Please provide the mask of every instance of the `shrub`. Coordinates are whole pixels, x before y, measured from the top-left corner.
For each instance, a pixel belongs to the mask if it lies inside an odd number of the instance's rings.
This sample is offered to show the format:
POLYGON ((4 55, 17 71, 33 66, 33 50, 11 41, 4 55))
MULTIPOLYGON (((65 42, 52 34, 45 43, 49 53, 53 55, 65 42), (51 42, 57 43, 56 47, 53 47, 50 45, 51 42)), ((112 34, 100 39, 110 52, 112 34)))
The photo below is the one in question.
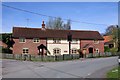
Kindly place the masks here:
POLYGON ((2 48, 2 53, 7 53, 12 54, 12 50, 11 50, 8 48, 2 48))
POLYGON ((110 48, 107 46, 104 47, 104 52, 110 52, 110 48))

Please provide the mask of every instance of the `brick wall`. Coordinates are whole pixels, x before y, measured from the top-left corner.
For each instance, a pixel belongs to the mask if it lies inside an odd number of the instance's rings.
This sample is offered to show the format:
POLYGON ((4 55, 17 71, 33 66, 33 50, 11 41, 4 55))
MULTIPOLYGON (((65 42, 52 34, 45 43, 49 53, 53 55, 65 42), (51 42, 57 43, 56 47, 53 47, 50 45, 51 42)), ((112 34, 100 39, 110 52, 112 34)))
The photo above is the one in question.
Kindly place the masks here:
MULTIPOLYGON (((16 54, 22 54, 23 48, 28 48, 29 50, 29 54, 36 54, 34 55, 38 54, 38 50, 37 46, 41 45, 39 44, 44 44, 46 47, 46 39, 40 39, 40 42, 38 43, 33 43, 33 39, 26 39, 26 42, 25 43, 21 43, 20 44, 19 39, 12 39, 16 42, 15 43, 13 46, 13 53, 16 54)), ((44 52, 45 52, 45 51, 44 50, 44 52)))
POLYGON ((86 53, 89 53, 89 48, 92 47, 93 49, 93 53, 95 53, 95 49, 97 49, 98 48, 100 53, 103 53, 104 51, 104 41, 103 40, 99 40, 99 43, 97 44, 94 43, 94 40, 82 40, 81 39, 80 44, 82 50, 83 48, 86 44, 90 44, 86 47, 86 53))

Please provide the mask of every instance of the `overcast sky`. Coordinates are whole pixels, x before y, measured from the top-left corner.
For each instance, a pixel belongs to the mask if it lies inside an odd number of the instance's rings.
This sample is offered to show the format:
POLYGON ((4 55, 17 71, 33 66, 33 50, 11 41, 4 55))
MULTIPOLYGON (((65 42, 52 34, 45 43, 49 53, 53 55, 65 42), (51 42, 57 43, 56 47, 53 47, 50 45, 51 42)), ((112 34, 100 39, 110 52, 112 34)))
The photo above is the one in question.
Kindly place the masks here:
MULTIPOLYGON (((70 19, 74 21, 79 21, 77 22, 72 22, 71 27, 71 29, 76 30, 96 30, 100 32, 100 33, 104 33, 106 28, 110 25, 113 24, 118 24, 118 3, 116 2, 3 2, 3 4, 13 7, 30 11, 41 14, 51 16, 57 17, 61 17, 63 19, 70 19), (89 23, 94 23, 92 24, 87 24, 89 23), (106 25, 101 25, 104 24, 106 25), (83 23, 84 22, 86 23, 83 23)), ((49 17, 45 16, 38 15, 25 12, 18 10, 13 9, 3 6, 2 7, 2 27, 3 27, 2 31, 3 33, 12 32, 12 27, 15 26, 26 26, 32 28, 41 28, 41 24, 43 20, 46 22, 48 21, 49 17), (27 22, 27 19, 29 19, 29 22, 27 22)), ((65 22, 66 22, 66 20, 62 20, 65 22)))

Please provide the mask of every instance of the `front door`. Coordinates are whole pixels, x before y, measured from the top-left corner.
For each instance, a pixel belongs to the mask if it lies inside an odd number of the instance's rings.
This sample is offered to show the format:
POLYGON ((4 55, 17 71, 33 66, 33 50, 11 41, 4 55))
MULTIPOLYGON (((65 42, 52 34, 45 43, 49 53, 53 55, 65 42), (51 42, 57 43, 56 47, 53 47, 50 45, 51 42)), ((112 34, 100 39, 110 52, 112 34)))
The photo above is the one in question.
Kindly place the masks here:
POLYGON ((93 53, 93 48, 89 48, 89 53, 93 53))
POLYGON ((93 57, 93 48, 91 47, 90 46, 89 51, 90 57, 93 57))

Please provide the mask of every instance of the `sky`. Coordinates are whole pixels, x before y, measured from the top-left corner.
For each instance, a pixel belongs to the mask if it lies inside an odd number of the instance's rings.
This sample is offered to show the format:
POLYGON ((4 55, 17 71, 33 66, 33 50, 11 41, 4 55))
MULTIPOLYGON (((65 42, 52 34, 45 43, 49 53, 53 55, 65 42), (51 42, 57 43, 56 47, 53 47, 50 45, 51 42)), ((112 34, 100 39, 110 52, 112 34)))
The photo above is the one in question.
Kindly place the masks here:
MULTIPOLYGON (((71 22, 71 29, 74 30, 90 30, 99 31, 100 33, 104 33, 106 29, 109 25, 117 25, 118 23, 118 3, 116 2, 3 2, 2 4, 17 8, 26 10, 41 14, 51 16, 57 17, 61 17, 63 20, 65 24, 66 22, 67 21, 63 19, 69 19, 72 21, 79 21, 77 22, 71 22), (86 24, 88 23, 96 23, 94 24, 86 24), (104 25, 97 25, 99 24, 106 24, 104 25), (86 23, 83 23, 84 22, 86 23)), ((49 17, 33 14, 17 10, 13 9, 3 6, 2 7, 2 33, 7 33, 12 32, 12 30, 13 26, 33 28, 41 28, 42 21, 45 21, 45 24, 49 19, 49 17), (27 20, 28 18, 29 20, 29 21, 27 20)))

